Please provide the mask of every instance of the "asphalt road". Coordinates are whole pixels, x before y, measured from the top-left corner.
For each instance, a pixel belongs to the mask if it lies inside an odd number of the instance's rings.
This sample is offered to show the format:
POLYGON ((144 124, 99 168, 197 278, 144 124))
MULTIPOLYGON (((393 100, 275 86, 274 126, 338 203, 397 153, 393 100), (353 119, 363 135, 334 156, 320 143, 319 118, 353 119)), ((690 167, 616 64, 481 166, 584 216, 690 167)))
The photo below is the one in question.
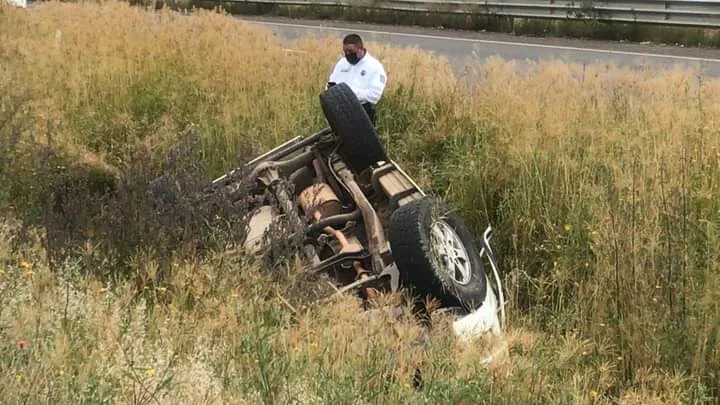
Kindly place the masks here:
MULTIPOLYGON (((678 66, 694 69, 699 68, 707 76, 720 77, 720 49, 686 48, 675 46, 580 40, 576 39, 520 37, 507 34, 474 32, 452 30, 355 23, 302 20, 279 18, 238 16, 243 21, 264 26, 281 36, 290 40, 305 36, 322 36, 333 35, 342 38, 346 33, 357 32, 367 41, 390 44, 395 46, 416 48, 447 56, 457 73, 461 73, 468 64, 479 63, 491 56, 499 56, 505 59, 518 61, 556 59, 578 64, 609 63, 624 67, 642 67, 648 65, 670 68, 678 66)), ((341 45, 338 41, 338 51, 341 45)))

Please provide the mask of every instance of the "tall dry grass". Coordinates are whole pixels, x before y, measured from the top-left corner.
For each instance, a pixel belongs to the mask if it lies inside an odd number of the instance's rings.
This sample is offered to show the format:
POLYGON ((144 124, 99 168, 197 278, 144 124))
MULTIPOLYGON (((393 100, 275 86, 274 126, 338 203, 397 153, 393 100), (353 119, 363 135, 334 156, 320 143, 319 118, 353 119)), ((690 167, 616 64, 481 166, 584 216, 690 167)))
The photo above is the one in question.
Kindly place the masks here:
POLYGON ((557 62, 518 66, 498 59, 476 66, 469 86, 454 79, 447 61, 412 50, 399 50, 372 44, 370 49, 384 61, 391 79, 379 113, 379 130, 392 156, 427 188, 448 198, 478 232, 491 220, 497 232, 494 245, 501 256, 509 304, 511 357, 502 367, 487 369, 477 364, 482 346, 463 347, 447 336, 446 319, 439 318, 427 349, 418 344, 419 331, 407 321, 384 314, 365 320, 350 297, 328 307, 311 302, 297 265, 264 272, 256 261, 237 252, 227 234, 203 234, 191 213, 170 224, 153 217, 144 198, 146 180, 167 171, 179 171, 200 182, 291 136, 310 133, 326 125, 316 99, 338 54, 336 40, 316 39, 289 44, 226 16, 203 12, 191 16, 148 12, 119 3, 83 4, 48 3, 35 10, 0 9, 0 152, 0 204, 6 214, 0 238, 0 396, 10 402, 93 402, 109 399, 121 402, 258 403, 375 402, 546 403, 701 403, 717 401, 720 384, 717 338, 720 322, 718 272, 720 82, 689 71, 629 71, 610 66, 575 66, 557 62), (196 145, 181 135, 190 125, 198 128, 196 145), (418 390, 411 385, 416 368, 422 370, 424 384, 418 390), (292 298, 291 308, 278 297, 292 298))

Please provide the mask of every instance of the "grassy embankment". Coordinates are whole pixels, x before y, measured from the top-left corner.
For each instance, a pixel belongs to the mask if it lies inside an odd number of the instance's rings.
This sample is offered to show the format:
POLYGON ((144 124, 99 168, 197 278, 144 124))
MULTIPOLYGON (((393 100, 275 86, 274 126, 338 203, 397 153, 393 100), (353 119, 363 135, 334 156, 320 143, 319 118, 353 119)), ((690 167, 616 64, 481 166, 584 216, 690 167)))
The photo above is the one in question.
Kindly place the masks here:
POLYGON ((426 186, 447 197, 478 231, 490 220, 497 229, 496 249, 501 255, 509 302, 511 356, 503 367, 487 370, 476 363, 482 347, 457 345, 440 326, 432 332, 433 343, 426 351, 413 343, 418 332, 412 325, 383 317, 361 323, 354 300, 346 297, 327 307, 302 300, 297 268, 290 260, 269 273, 233 248, 221 228, 200 234, 202 217, 187 209, 183 218, 158 218, 149 212, 143 184, 164 170, 207 179, 260 150, 298 133, 306 134, 325 125, 316 97, 338 52, 335 41, 305 41, 292 46, 307 53, 290 52, 272 36, 222 16, 203 13, 192 17, 148 13, 119 4, 48 4, 38 10, 0 9, 0 151, 0 201, 4 215, 0 239, 0 396, 7 403, 50 401, 74 403, 113 399, 118 402, 247 403, 267 402, 382 403, 614 403, 700 403, 720 394, 718 338, 720 285, 720 182, 720 83, 688 72, 630 72, 608 67, 544 63, 523 74, 499 59, 477 67, 477 86, 471 90, 455 82, 445 61, 419 53, 370 46, 384 60, 391 79, 381 110, 380 131, 392 155, 426 186), (112 172, 118 179, 116 195, 103 196, 104 177, 86 174, 112 172), (424 386, 417 391, 410 384, 416 366, 423 370, 424 386), (198 128, 198 138, 179 139, 190 124, 198 128), (277 296, 290 299, 295 314, 277 296))

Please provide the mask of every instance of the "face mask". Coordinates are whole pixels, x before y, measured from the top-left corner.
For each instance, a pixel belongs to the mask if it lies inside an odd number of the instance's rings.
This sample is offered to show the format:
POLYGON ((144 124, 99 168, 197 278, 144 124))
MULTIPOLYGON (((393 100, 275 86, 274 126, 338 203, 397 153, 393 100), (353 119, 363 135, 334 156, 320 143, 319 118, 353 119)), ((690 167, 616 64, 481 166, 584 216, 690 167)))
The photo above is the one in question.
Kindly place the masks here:
POLYGON ((354 65, 358 63, 359 59, 356 53, 346 53, 345 56, 347 60, 350 64, 354 65))

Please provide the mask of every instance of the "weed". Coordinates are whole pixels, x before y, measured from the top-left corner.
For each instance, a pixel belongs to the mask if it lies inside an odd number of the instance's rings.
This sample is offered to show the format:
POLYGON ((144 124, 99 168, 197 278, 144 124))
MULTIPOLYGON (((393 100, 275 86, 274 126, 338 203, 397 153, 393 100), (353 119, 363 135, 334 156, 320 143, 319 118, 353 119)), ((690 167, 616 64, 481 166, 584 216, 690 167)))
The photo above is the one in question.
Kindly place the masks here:
POLYGON ((124 402, 386 402, 701 403, 716 401, 720 391, 718 340, 720 177, 720 82, 691 71, 622 70, 612 66, 487 61, 468 75, 472 86, 456 81, 446 60, 411 49, 393 49, 369 42, 370 50, 385 63, 390 81, 379 107, 378 130, 391 155, 425 188, 444 195, 478 233, 491 221, 508 297, 510 358, 499 368, 480 368, 481 346, 464 347, 447 336, 450 318, 435 314, 430 347, 417 345, 418 326, 385 314, 364 318, 358 301, 343 296, 330 305, 316 304, 289 244, 273 243, 266 262, 283 271, 262 272, 262 260, 245 255, 240 247, 249 205, 230 206, 225 195, 202 193, 207 181, 291 136, 311 134, 325 124, 316 98, 339 54, 336 41, 320 37, 283 45, 269 33, 217 13, 199 12, 191 16, 139 9, 120 3, 49 3, 31 12, 4 7, 0 13, 0 60, 6 72, 0 81, 0 206, 4 212, 0 238, 0 395, 9 402, 73 402, 118 399, 124 402), (423 385, 412 385, 416 369, 422 370, 423 385), (307 53, 286 52, 288 46, 307 53))

